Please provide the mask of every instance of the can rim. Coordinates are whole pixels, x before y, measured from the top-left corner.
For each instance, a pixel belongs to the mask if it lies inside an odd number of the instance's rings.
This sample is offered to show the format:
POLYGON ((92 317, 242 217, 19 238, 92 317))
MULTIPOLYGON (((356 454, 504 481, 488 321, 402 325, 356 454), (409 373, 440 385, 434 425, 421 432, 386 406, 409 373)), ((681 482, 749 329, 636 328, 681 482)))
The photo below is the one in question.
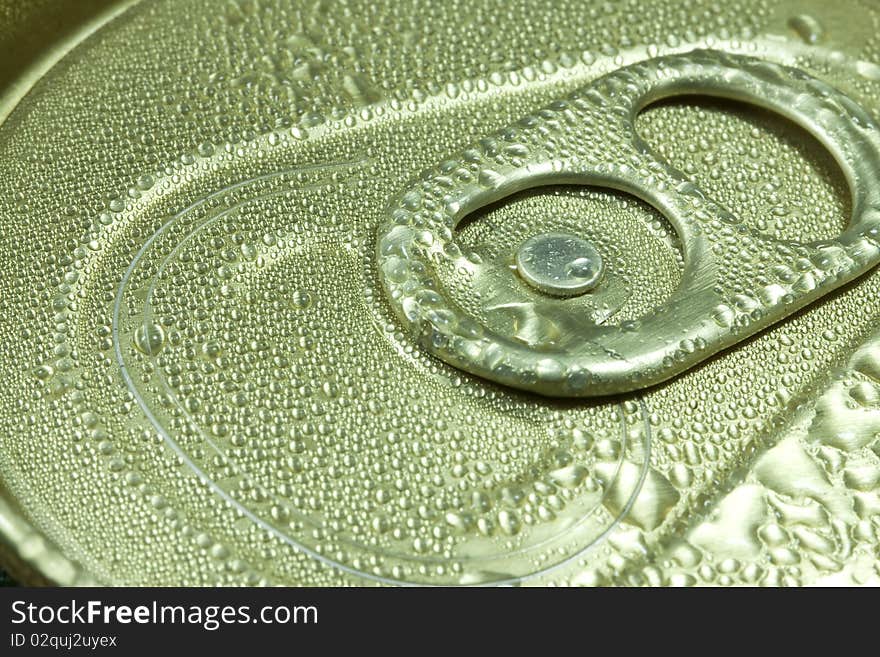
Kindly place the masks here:
MULTIPOLYGON (((66 557, 61 549, 45 531, 29 520, 23 512, 15 507, 7 482, 0 476, 0 564, 19 583, 27 585, 52 585, 77 586, 98 584, 98 580, 80 564, 66 557)), ((49 47, 4 88, 0 88, 0 125, 5 124, 20 102, 56 64, 100 30, 138 4, 141 0, 118 0, 107 4, 53 41, 49 47)))
POLYGON ((8 490, 0 480, 0 554, 0 564, 20 584, 34 586, 46 585, 67 586, 85 586, 99 584, 98 580, 80 564, 65 556, 60 547, 20 511, 13 506, 8 490))

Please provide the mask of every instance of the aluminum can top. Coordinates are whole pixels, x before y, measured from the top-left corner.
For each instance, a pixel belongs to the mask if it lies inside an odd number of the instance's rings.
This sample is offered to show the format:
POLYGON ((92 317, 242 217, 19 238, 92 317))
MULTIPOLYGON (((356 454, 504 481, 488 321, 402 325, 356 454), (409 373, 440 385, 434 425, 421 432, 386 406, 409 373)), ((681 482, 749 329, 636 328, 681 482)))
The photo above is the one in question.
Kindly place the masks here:
POLYGON ((880 584, 880 274, 880 4, 858 0, 621 1, 602 3, 475 0, 438 3, 167 0, 20 3, 0 0, 0 458, 0 560, 22 582, 146 585, 485 585, 880 584))

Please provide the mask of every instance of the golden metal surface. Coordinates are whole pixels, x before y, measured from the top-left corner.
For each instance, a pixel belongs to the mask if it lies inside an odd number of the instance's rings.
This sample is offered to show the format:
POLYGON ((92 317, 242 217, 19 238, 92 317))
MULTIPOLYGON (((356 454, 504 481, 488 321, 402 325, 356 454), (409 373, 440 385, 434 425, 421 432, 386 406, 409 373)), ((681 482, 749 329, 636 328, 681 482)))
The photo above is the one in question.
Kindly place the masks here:
MULTIPOLYGON (((609 2, 401 3, 150 0, 92 14, 76 3, 53 4, 61 30, 40 32, 40 48, 22 49, 21 77, 5 62, 0 151, 0 370, 0 557, 21 578, 72 584, 768 584, 880 584, 880 275, 872 269, 876 236, 855 234, 876 221, 875 122, 880 114, 880 5, 866 1, 609 2), (569 401, 535 353, 582 339, 592 332, 663 344, 673 362, 635 368, 647 376, 628 393, 569 401), (574 234, 595 246, 606 268, 595 290, 565 299, 544 294, 516 273, 516 252, 531 236, 574 234), (446 363, 445 342, 412 339, 409 325, 417 315, 443 327, 432 291, 459 319, 456 335, 499 335, 533 367, 534 377, 475 376, 446 363), (641 97, 640 84, 673 84, 701 67, 703 75, 678 98, 641 97), (597 112, 590 122, 559 103, 575 92, 597 112), (413 271, 436 282, 418 294, 404 283, 413 271), (712 331, 657 338, 652 326, 712 331), (408 226, 407 239, 381 249, 396 224, 408 226), (493 383, 492 378, 546 394, 538 395, 493 383), (681 307, 672 324, 655 313, 681 307), (761 296, 777 284, 786 294, 761 296)), ((39 23, 48 5, 0 2, 0 13, 17 26, 39 23)), ((2 28, 0 50, 15 52, 29 30, 2 28)), ((462 350, 458 366, 479 371, 476 351, 462 350)))

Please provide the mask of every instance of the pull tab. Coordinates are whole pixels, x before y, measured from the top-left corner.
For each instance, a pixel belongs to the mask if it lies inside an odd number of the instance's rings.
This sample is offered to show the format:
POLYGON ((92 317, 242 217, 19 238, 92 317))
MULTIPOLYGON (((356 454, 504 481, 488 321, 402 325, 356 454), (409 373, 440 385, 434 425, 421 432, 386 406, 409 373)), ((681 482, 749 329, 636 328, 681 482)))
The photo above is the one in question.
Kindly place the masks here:
POLYGON ((454 366, 499 383, 549 396, 581 397, 627 392, 662 382, 781 319, 871 269, 880 259, 880 130, 869 114, 844 94, 801 71, 753 58, 712 51, 698 51, 644 61, 618 70, 447 160, 411 185, 390 207, 388 220, 380 229, 377 248, 380 276, 393 309, 428 351, 454 366), (682 283, 666 302, 636 322, 592 326, 562 348, 552 345, 528 346, 488 328, 452 301, 441 285, 436 268, 466 257, 454 244, 454 231, 462 218, 484 206, 527 188, 563 184, 599 185, 625 191, 656 207, 674 225, 686 253, 682 283), (852 188, 853 214, 848 228, 835 240, 806 243, 779 240, 756 232, 654 153, 637 135, 633 122, 641 109, 657 100, 685 93, 728 98, 768 108, 796 122, 820 140, 834 155, 852 188))

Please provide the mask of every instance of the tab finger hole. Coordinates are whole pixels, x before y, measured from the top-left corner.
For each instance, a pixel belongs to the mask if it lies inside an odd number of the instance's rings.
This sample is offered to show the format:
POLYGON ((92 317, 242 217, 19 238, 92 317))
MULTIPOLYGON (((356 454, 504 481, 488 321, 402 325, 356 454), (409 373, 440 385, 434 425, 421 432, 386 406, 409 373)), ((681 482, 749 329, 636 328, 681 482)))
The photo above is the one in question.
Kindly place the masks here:
POLYGON ((637 132, 650 148, 739 218, 752 231, 773 239, 806 242, 834 239, 846 229, 853 210, 851 196, 846 178, 831 153, 803 127, 771 111, 747 103, 690 94, 659 101, 643 109, 636 119, 637 132))

